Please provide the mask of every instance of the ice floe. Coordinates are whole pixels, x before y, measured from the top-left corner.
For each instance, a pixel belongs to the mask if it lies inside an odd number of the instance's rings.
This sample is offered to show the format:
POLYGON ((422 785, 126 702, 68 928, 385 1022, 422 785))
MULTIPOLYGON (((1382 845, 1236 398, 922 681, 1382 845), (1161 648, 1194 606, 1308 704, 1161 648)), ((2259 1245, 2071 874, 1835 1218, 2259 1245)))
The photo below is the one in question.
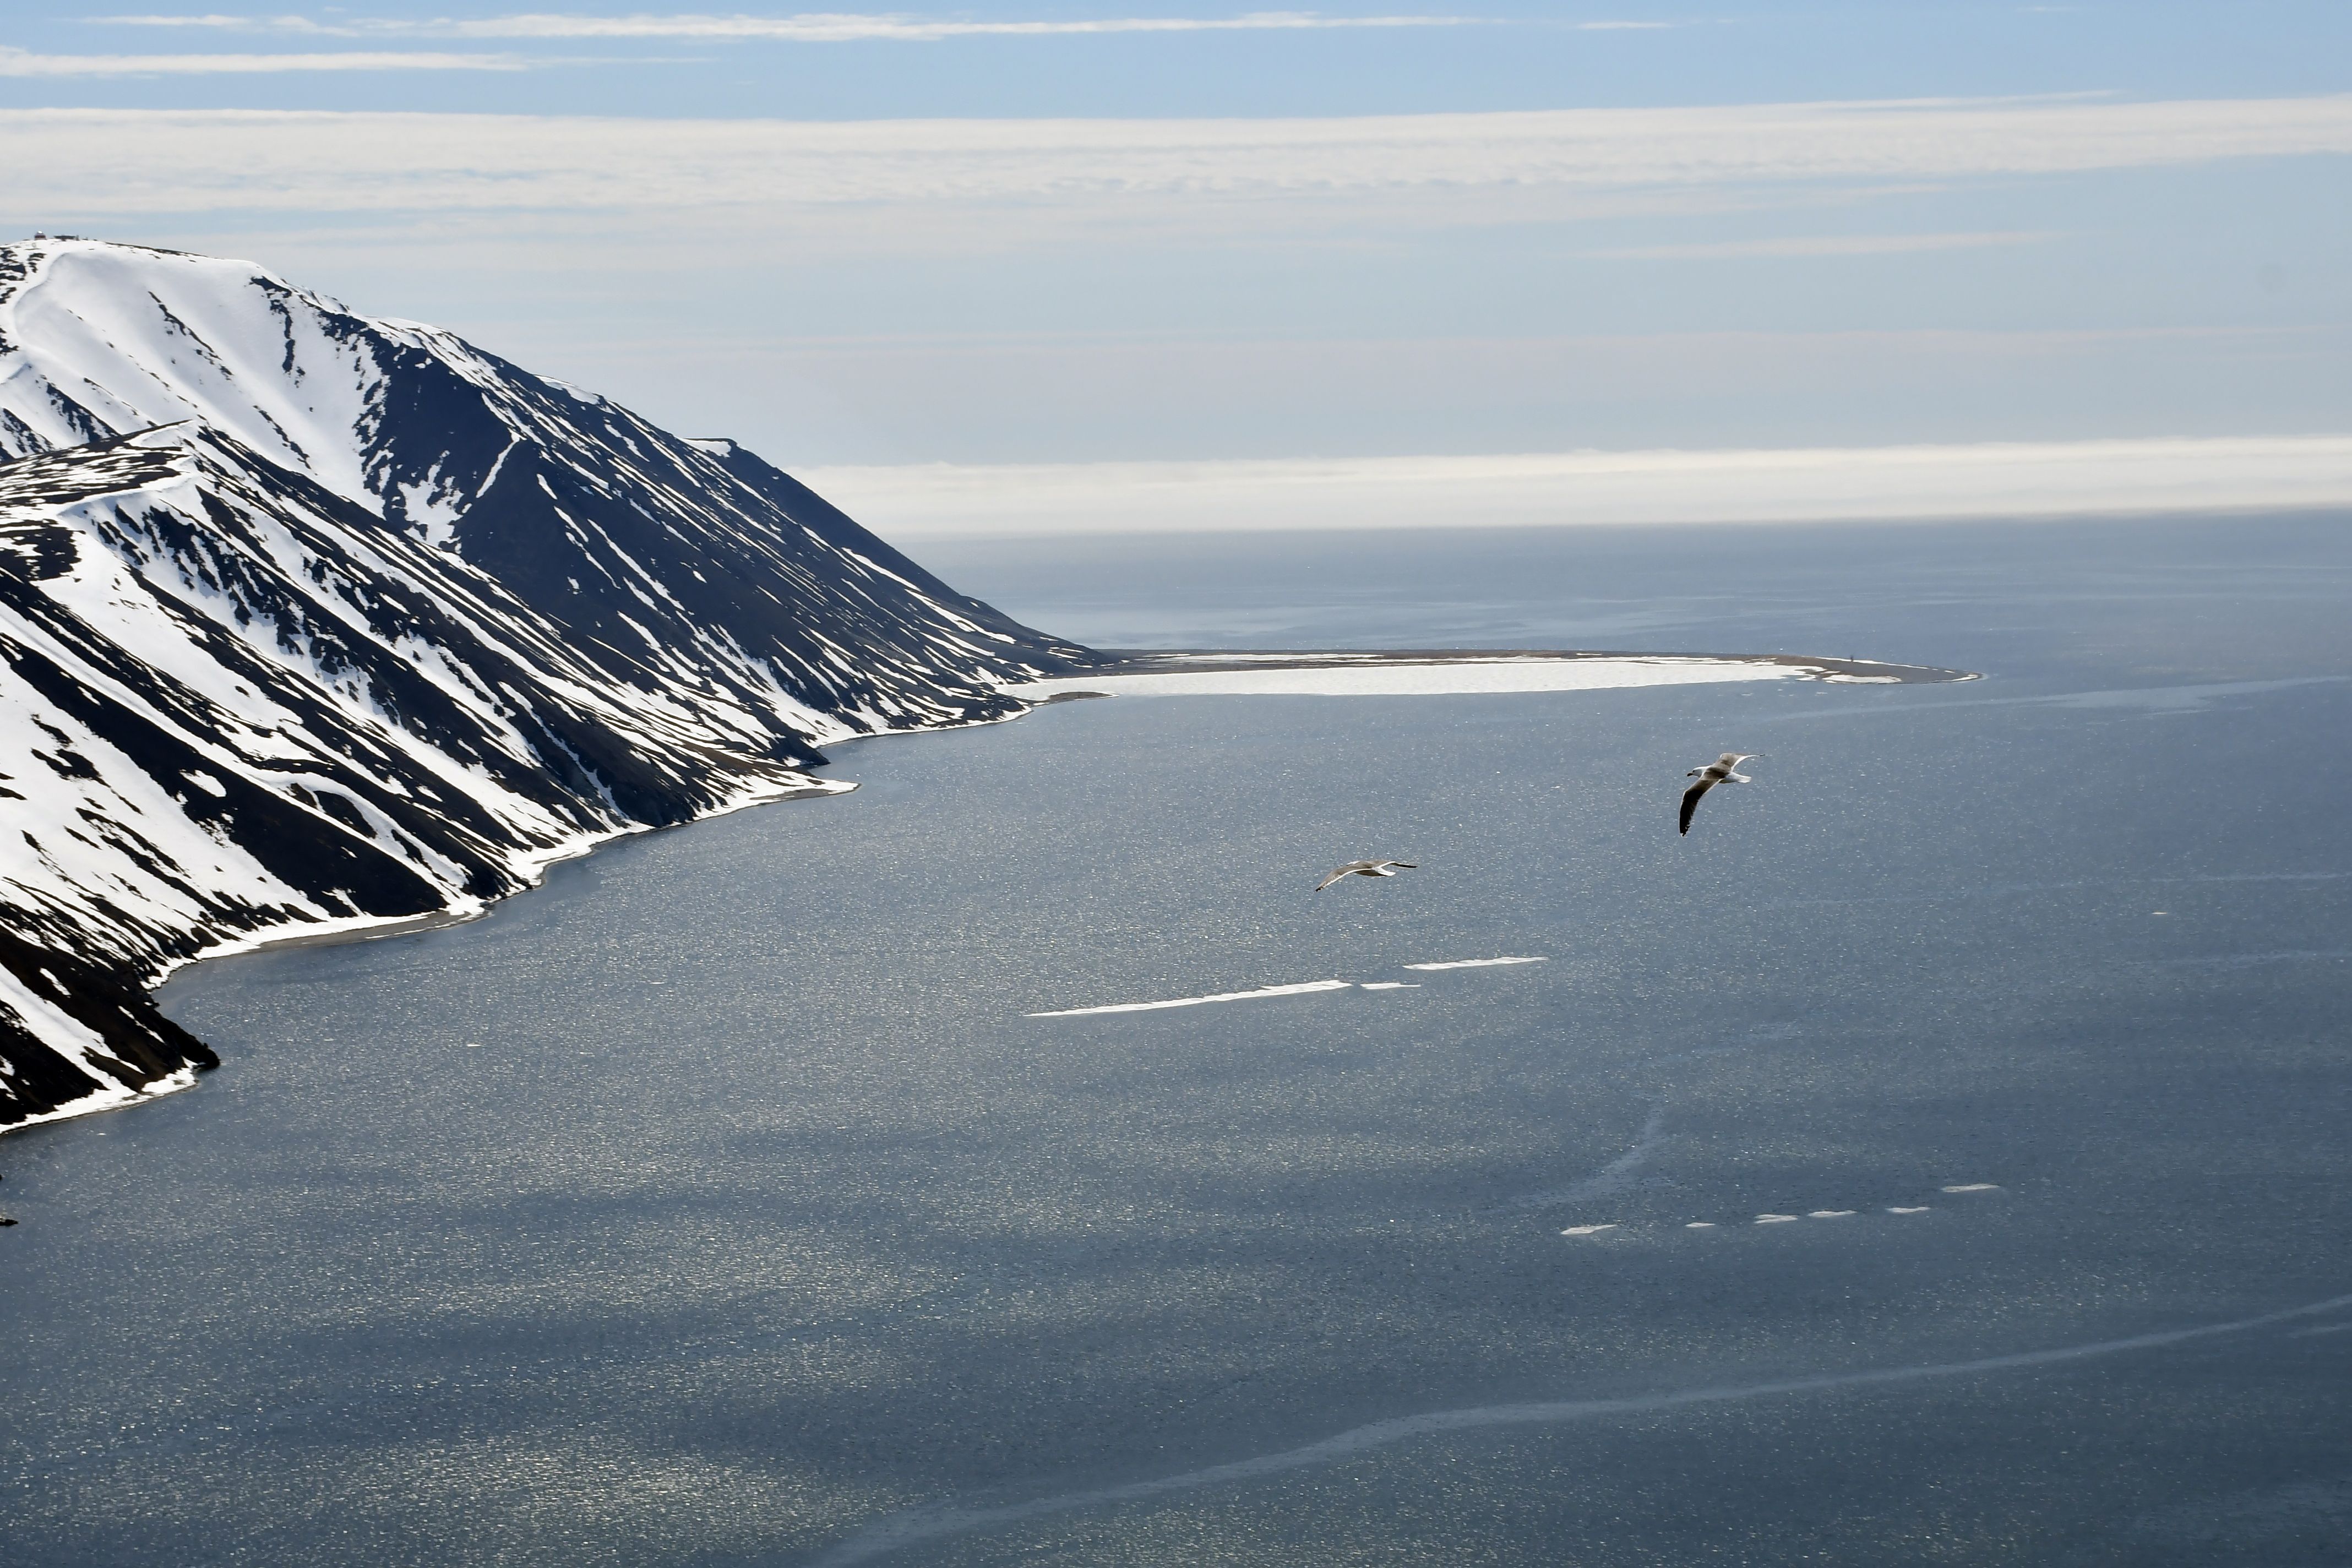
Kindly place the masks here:
POLYGON ((1036 1012, 1024 1015, 1029 1017, 1059 1017, 1128 1013, 1177 1008, 1244 1000, 1333 991, 1351 987, 1352 983, 1333 979, 1178 998, 1036 1012))
MULTIPOLYGON (((1804 1214, 1759 1213, 1750 1223, 1759 1226, 1796 1223, 1804 1218, 1822 1220, 1857 1217, 1861 1211, 1850 1209, 1818 1209, 1804 1214)), ((1560 1231, 1562 1236, 1581 1236, 1618 1227, 1616 1221, 1606 1225, 1586 1225, 1560 1231)), ((1883 1211, 1889 1215, 1908 1215, 1931 1212, 1928 1205, 1888 1205, 1883 1211)), ((1948 1193, 2003 1190, 1991 1183, 1944 1187, 1948 1193)), ((1683 1222, 1681 1229, 1704 1229, 1721 1228, 1717 1222, 1704 1220, 1683 1222)), ((1528 1207, 1528 1200, 1500 1207, 1528 1207)), ((1654 1129, 1655 1116, 1652 1127, 1644 1130, 1644 1144, 1654 1129)), ((1576 1195, 1598 1195, 1580 1192, 1576 1195)))
MULTIPOLYGON (((1034 1012, 1023 1016, 1029 1017, 1058 1017, 1150 1011, 1268 997, 1308 994, 1354 988, 1373 991, 1421 988, 1421 982, 1351 982, 1331 979, 1193 996, 1034 1012)), ((1450 970, 1549 962, 1543 957, 1498 957, 1493 958, 1407 964, 1400 966, 1410 971, 1450 970)))

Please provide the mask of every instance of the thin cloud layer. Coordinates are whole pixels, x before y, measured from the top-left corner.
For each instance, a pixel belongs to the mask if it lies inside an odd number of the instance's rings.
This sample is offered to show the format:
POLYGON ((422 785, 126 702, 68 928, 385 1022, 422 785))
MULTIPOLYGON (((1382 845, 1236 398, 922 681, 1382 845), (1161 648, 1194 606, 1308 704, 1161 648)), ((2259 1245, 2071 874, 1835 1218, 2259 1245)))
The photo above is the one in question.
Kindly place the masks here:
POLYGON ((1447 204, 1475 205, 1480 221, 1556 217, 1561 193, 2042 174, 2352 152, 2352 95, 2260 100, 1831 103, 1274 120, 786 121, 233 110, 32 110, 0 111, 11 154, 5 193, 18 207, 85 215, 236 209, 326 212, 559 208, 652 212, 712 206, 883 208, 923 204, 1126 212, 1220 203, 1448 217, 1447 204))
POLYGON ((358 51, 322 53, 257 53, 164 55, 65 55, 38 53, 0 45, 0 78, 83 78, 163 75, 267 74, 338 71, 431 70, 512 71, 527 68, 527 63, 511 56, 457 53, 358 51))
POLYGON ((805 480, 889 538, 1407 528, 1890 521, 2319 509, 2352 505, 2352 435, 1710 451, 1669 450, 1313 460, 829 468, 806 471, 805 480))
POLYGON ((2059 237, 2051 231, 1983 231, 1947 233, 1802 236, 1601 249, 1583 253, 1601 259, 1726 259, 1890 255, 2034 244, 2059 237))
MULTIPOLYGON (((1142 17, 1054 20, 928 20, 894 14, 808 13, 785 16, 688 14, 609 16, 534 12, 491 18, 347 18, 328 23, 303 16, 169 16, 134 15, 102 18, 112 25, 164 27, 224 27, 340 36, 403 33, 471 38, 517 39, 755 39, 810 43, 878 41, 929 42, 979 37, 1048 37, 1443 27, 1480 25, 1481 17, 1424 15, 1333 16, 1309 12, 1263 12, 1226 17, 1142 17)), ((1664 23, 1601 22, 1573 25, 1584 30, 1664 27, 1664 23)))

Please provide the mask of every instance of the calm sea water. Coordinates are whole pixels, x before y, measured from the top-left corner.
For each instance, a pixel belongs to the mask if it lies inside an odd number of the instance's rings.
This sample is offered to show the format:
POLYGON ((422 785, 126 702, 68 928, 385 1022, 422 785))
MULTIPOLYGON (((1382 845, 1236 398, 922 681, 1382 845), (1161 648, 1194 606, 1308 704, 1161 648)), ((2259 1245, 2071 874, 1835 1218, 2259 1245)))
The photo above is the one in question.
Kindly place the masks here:
POLYGON ((1212 698, 1062 703, 1010 725, 844 748, 853 795, 761 809, 606 849, 464 929, 199 965, 165 999, 227 1062, 188 1095, 1 1140, 0 1462, 0 1555, 12 1563, 960 1564, 2345 1563, 2352 1551, 2352 526, 2339 518, 2235 522, 1225 540, 929 551, 950 579, 1054 630, 1118 646, 1549 646, 1853 655, 1983 670, 1971 684, 1879 689, 1784 685, 1426 699, 1212 698), (1409 984, 1153 1013, 1032 1020, 1026 1013, 1331 978, 1409 984), (1726 747, 1766 754, 1676 838, 1683 771, 1726 747), (1365 854, 1418 861, 1406 877, 1307 891, 1328 866, 1365 854), (1510 954, 1546 963, 1429 972, 1404 964, 1510 954))

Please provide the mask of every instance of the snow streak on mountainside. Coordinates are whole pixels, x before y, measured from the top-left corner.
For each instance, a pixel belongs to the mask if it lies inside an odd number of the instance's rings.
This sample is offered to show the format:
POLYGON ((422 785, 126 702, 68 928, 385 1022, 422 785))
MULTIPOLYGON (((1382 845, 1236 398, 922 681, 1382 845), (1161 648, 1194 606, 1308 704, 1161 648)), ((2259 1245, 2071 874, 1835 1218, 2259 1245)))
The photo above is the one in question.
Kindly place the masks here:
POLYGON ((0 791, 16 831, 0 835, 0 1124, 100 1108, 182 1083, 210 1054, 153 1011, 144 988, 178 960, 237 941, 480 906, 594 838, 808 787, 819 744, 855 734, 986 720, 1021 710, 1002 687, 1091 660, 947 588, 784 475, 729 442, 680 440, 608 402, 530 375, 431 328, 364 319, 243 264, 76 240, 0 247, 0 791))

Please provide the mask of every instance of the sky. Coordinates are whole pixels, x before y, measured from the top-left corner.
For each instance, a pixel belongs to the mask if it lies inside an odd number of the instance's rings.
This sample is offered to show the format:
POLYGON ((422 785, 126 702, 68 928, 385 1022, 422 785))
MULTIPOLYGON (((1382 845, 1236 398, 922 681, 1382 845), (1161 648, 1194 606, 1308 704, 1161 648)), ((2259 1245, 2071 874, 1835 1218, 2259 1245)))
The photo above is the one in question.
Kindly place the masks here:
POLYGON ((986 513, 1009 529, 1030 496, 1070 526, 1110 511, 1228 526, 1428 519, 1432 507, 1538 521, 1606 490, 1595 520, 1744 514, 1735 471, 1772 491, 1757 514, 1870 511, 1833 454, 1865 447, 1947 456, 1877 463, 1890 516, 1946 488, 1992 511, 2352 500, 2352 5, 2268 0, 2208 4, 1393 4, 1259 13, 1189 1, 1042 0, 857 12, 389 4, 246 13, 134 0, 78 6, 12 0, 0 26, 0 232, 65 231, 249 258, 369 313, 435 321, 526 366, 608 394, 685 435, 730 435, 915 533, 986 513), (1610 482, 1539 456, 1648 453, 1610 482))

